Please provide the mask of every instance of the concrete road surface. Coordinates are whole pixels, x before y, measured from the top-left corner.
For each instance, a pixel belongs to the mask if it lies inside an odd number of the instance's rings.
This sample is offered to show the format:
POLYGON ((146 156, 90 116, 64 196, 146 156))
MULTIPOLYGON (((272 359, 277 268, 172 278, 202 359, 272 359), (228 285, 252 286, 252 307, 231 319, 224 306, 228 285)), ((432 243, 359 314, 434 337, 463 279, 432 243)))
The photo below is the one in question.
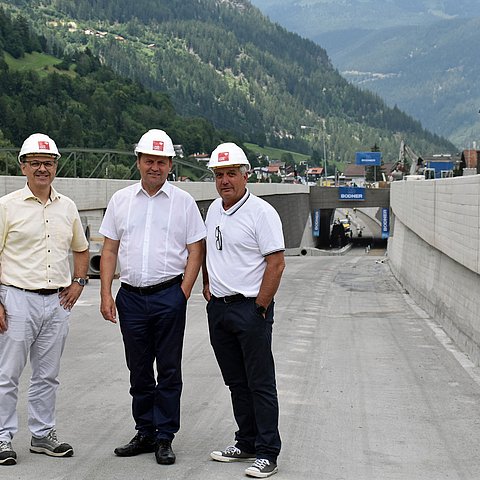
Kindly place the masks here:
MULTIPOLYGON (((480 391, 478 371, 449 341, 437 324, 414 304, 393 278, 383 257, 363 256, 353 257, 289 257, 281 291, 277 296, 274 341, 281 412, 280 427, 283 443, 277 479, 294 480, 315 479, 336 480, 472 480, 480 478, 480 391)), ((0 479, 91 480, 191 479, 196 480, 244 479, 245 464, 225 464, 209 460, 209 452, 232 443, 235 426, 232 416, 228 391, 223 384, 208 340, 204 302, 198 284, 189 305, 184 357, 184 391, 182 399, 182 427, 174 442, 178 462, 172 466, 157 466, 153 454, 118 459, 112 452, 115 447, 127 442, 134 434, 128 390, 128 380, 119 328, 104 321, 98 312, 99 280, 91 280, 72 315, 70 335, 63 361, 59 394, 57 427, 60 438, 73 443, 75 457, 59 459, 29 453, 25 393, 28 370, 24 373, 19 405, 21 425, 13 444, 19 456, 17 466, 0 467, 0 479)))

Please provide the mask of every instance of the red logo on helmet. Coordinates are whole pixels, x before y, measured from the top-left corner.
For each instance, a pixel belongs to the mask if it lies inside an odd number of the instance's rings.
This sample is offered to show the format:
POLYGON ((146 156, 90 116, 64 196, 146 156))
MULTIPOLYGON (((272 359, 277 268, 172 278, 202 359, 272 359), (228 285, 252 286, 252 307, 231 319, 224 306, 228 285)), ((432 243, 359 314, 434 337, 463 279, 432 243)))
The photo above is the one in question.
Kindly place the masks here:
POLYGON ((229 152, 220 152, 218 155, 218 162, 222 162, 230 160, 229 159, 229 152))
POLYGON ((50 150, 50 146, 48 141, 38 141, 38 146, 39 150, 50 150))
POLYGON ((164 143, 163 141, 155 140, 153 142, 153 150, 156 151, 164 151, 164 143))

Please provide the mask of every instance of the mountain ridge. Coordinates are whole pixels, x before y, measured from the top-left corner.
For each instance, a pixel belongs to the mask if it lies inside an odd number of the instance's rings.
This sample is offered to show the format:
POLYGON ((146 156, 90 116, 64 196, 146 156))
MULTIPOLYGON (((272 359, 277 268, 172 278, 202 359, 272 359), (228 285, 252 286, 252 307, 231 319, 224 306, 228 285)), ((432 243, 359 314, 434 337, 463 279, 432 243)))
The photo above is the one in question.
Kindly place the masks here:
POLYGON ((269 142, 272 146, 293 147, 302 152, 308 151, 307 140, 312 143, 314 149, 321 150, 322 136, 327 140, 330 161, 351 161, 356 150, 369 148, 377 142, 387 154, 397 156, 400 140, 406 137, 419 151, 454 150, 453 145, 424 130, 420 124, 396 108, 388 108, 378 96, 363 92, 347 83, 332 66, 326 52, 312 42, 269 22, 248 1, 220 2, 205 0, 190 2, 151 0, 139 0, 133 4, 125 0, 117 2, 102 0, 73 2, 69 0, 31 1, 18 0, 13 2, 22 14, 28 15, 47 38, 51 49, 68 53, 87 46, 119 74, 140 81, 148 88, 168 93, 179 112, 185 115, 200 115, 212 121, 218 128, 229 129, 256 143, 269 142), (149 3, 156 6, 155 15, 150 15, 150 23, 142 23, 134 14, 145 15, 149 3), (314 125, 319 133, 307 135, 300 129, 301 125, 314 125), (102 37, 96 33, 110 31, 102 37), (76 23, 76 27, 68 26, 69 22, 76 23), (87 29, 94 33, 86 36, 87 29))
MULTIPOLYGON (((461 148, 471 146, 474 140, 479 140, 480 120, 477 113, 480 102, 480 87, 477 46, 480 42, 480 3, 469 0, 450 1, 430 0, 410 2, 393 2, 396 9, 374 18, 366 11, 353 20, 347 6, 361 2, 351 0, 342 2, 342 8, 334 2, 283 0, 252 0, 256 5, 282 25, 307 36, 326 49, 334 64, 346 79, 361 87, 377 93, 391 106, 396 105, 420 121, 426 128, 448 138, 461 148), (402 15, 398 15, 398 8, 402 9, 402 15), (334 23, 339 17, 341 25, 334 23), (371 72, 359 76, 358 72, 371 72), (290 8, 296 13, 291 15, 290 8)), ((362 3, 366 6, 381 3, 386 9, 392 2, 370 1, 362 3)))

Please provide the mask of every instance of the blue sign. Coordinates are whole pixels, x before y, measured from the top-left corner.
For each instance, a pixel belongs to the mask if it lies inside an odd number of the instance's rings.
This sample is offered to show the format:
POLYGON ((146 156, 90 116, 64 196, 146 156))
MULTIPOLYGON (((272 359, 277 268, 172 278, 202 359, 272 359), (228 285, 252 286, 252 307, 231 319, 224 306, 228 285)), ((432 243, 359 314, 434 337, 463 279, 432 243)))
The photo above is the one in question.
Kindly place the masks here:
POLYGON ((355 165, 372 166, 381 166, 381 160, 382 156, 381 152, 356 152, 355 157, 355 165))
POLYGON ((388 239, 389 235, 389 208, 382 208, 382 229, 381 227, 382 235, 382 239, 388 239))
POLYGON ((313 236, 315 237, 319 237, 320 235, 320 211, 319 209, 315 209, 313 213, 313 226, 312 224, 313 232, 313 236))
POLYGON ((338 187, 339 195, 339 200, 360 201, 365 200, 365 188, 361 187, 338 187))

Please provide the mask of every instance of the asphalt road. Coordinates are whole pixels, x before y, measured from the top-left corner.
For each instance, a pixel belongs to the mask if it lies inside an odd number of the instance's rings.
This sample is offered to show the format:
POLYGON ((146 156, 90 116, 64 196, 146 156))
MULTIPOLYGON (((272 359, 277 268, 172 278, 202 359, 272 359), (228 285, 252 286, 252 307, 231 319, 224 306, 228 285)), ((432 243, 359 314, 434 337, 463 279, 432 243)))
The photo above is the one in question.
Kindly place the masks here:
MULTIPOLYGON (((280 291, 277 296, 274 341, 281 412, 280 427, 283 443, 277 479, 294 480, 319 479, 332 480, 471 480, 480 478, 480 384, 478 370, 454 347, 438 325, 414 304, 393 278, 383 257, 361 255, 344 257, 290 257, 280 291)), ((231 444, 235 427, 232 417, 228 390, 224 386, 208 340, 204 302, 198 285, 189 303, 184 359, 184 391, 182 399, 182 427, 174 442, 177 461, 173 466, 157 466, 153 454, 118 459, 112 452, 115 447, 127 442, 134 434, 128 390, 128 380, 119 328, 102 320, 98 310, 99 280, 92 280, 72 313, 70 334, 63 360, 58 405, 57 428, 60 438, 73 444, 75 457, 60 459, 28 453, 30 437, 26 425, 26 386, 28 382, 28 367, 24 373, 19 403, 20 430, 13 442, 19 458, 16 466, 0 468, 0 479, 89 480, 165 479, 222 480, 244 478, 245 464, 224 464, 209 460, 209 451, 231 444)))

